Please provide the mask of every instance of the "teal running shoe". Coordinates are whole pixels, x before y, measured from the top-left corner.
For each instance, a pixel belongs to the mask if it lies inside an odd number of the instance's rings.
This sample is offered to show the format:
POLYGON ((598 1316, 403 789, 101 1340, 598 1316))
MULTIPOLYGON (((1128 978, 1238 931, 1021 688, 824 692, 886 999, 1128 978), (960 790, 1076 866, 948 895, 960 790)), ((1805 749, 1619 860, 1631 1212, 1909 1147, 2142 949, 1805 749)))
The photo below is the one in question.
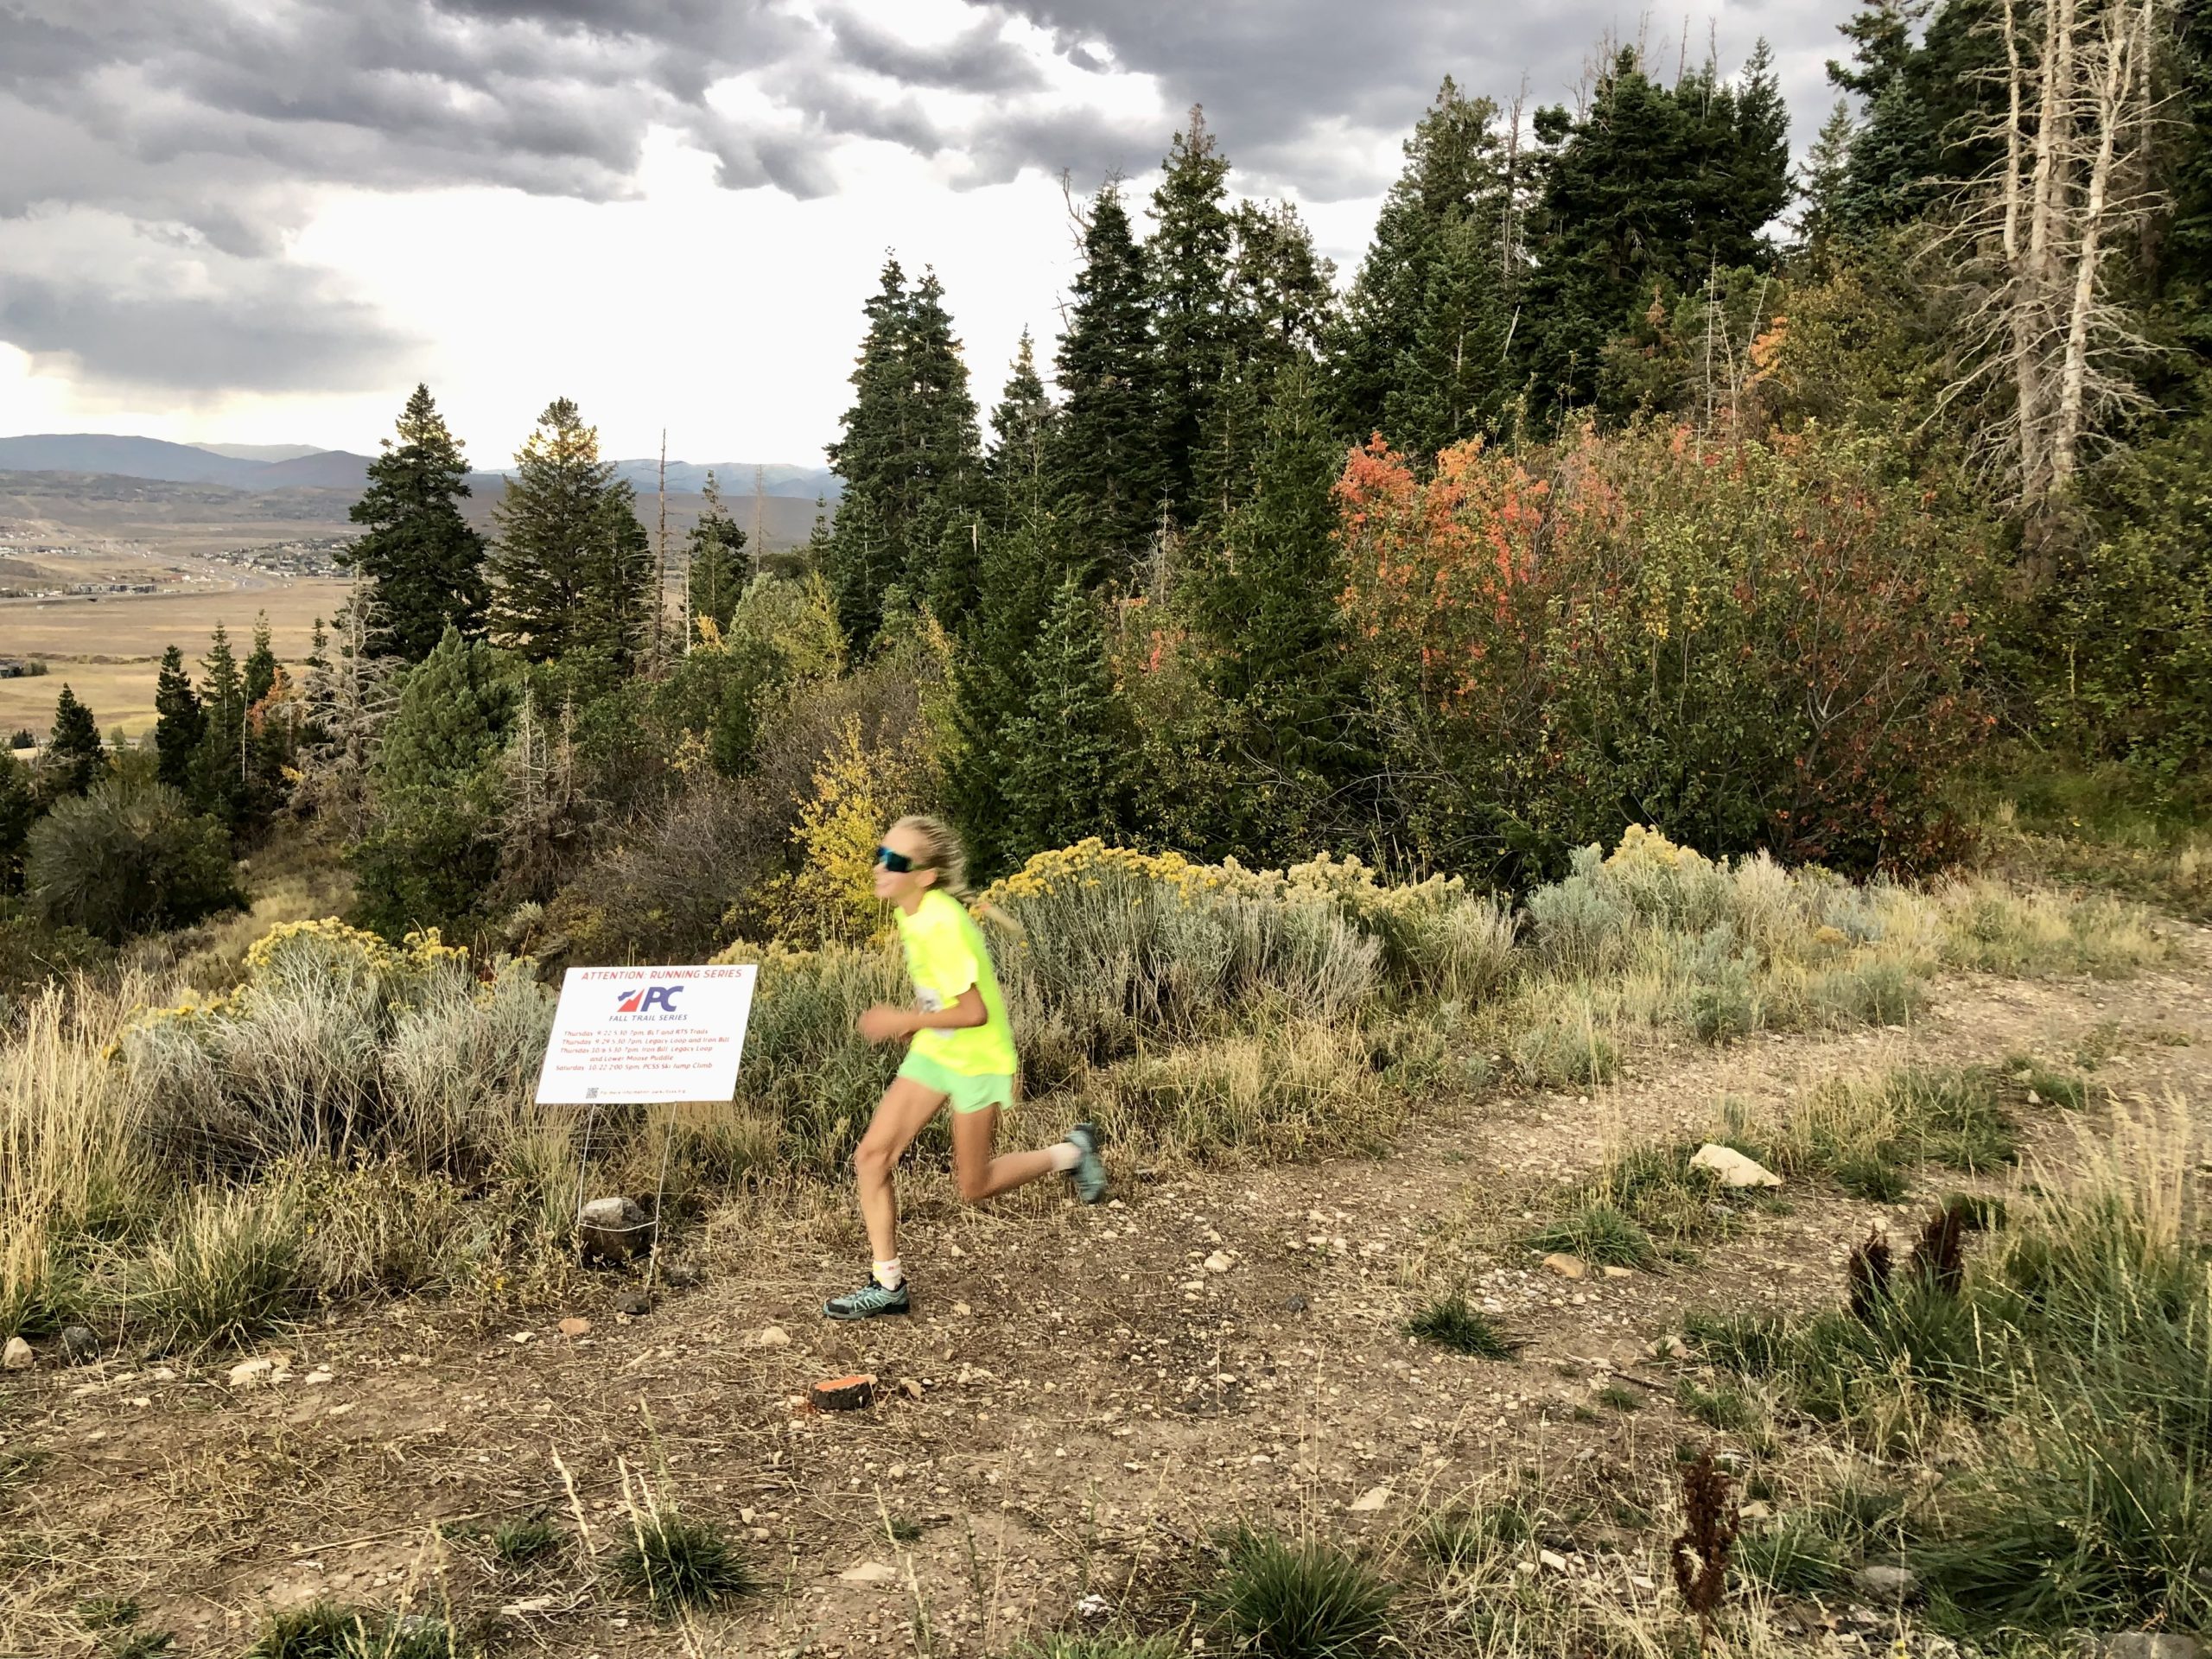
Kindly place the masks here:
POLYGON ((835 1320, 857 1320, 888 1315, 906 1315, 911 1311, 909 1294, 904 1281, 896 1289, 887 1289, 872 1280, 857 1290, 830 1299, 823 1306, 823 1316, 835 1320))
POLYGON ((1085 1205, 1096 1205, 1107 1198, 1108 1179, 1099 1150, 1103 1137, 1097 1127, 1086 1122, 1072 1126, 1066 1138, 1078 1147, 1080 1156, 1077 1164, 1068 1173, 1078 1199, 1085 1205))

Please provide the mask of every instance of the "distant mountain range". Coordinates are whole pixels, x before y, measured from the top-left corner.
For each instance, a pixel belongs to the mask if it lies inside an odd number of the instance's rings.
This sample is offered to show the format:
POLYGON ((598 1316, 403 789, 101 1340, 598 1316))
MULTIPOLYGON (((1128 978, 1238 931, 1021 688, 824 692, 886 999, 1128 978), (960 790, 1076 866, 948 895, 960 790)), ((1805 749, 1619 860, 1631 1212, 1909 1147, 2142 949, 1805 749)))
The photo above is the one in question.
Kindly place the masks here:
MULTIPOLYGON (((175 483, 218 485, 256 492, 301 488, 362 489, 370 457, 349 452, 285 445, 187 445, 136 436, 91 434, 46 435, 0 437, 0 471, 101 474, 175 483)), ((755 463, 734 461, 701 463, 671 461, 666 469, 670 493, 698 493, 712 470, 723 495, 734 505, 753 493, 755 463)), ((829 469, 766 463, 760 467, 760 492, 767 497, 838 499, 842 482, 829 469)), ((650 458, 617 461, 617 472, 645 498, 657 489, 658 461, 650 458)), ((512 469, 498 469, 475 477, 506 476, 512 469)))

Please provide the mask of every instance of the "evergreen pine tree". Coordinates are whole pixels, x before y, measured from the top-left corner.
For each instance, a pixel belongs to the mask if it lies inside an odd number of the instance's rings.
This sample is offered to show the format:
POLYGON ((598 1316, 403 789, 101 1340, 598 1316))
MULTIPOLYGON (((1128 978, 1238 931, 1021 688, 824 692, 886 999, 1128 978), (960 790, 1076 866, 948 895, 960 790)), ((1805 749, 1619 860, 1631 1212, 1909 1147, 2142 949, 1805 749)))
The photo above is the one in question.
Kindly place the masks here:
POLYGON ((1073 283, 1074 298, 1056 359, 1056 377, 1063 398, 1051 467, 1084 581, 1125 577, 1134 569, 1157 529, 1163 493, 1156 434, 1158 402, 1156 367, 1149 331, 1144 266, 1116 182, 1109 181, 1094 198, 1085 223, 1084 267, 1073 283))
POLYGON ((1156 226, 1144 247, 1156 351, 1158 402, 1154 431, 1160 486, 1178 523, 1190 526, 1198 517, 1198 461, 1214 402, 1234 363, 1229 272, 1235 230, 1225 201, 1229 162, 1219 152, 1199 106, 1192 105, 1185 130, 1174 135, 1151 206, 1156 226))
POLYGON ((1022 492, 1045 473, 1055 413, 1037 370, 1032 338, 1026 326, 1020 338, 1015 358, 1000 401, 991 416, 992 443, 983 462, 988 518, 994 528, 1006 525, 1022 492))
POLYGON ((499 640, 534 663, 587 652, 612 674, 625 671, 634 663, 645 643, 654 602, 654 566, 645 531, 636 517, 634 491, 600 454, 596 429, 585 425, 574 402, 562 397, 549 404, 516 458, 517 471, 495 512, 499 533, 489 563, 494 586, 490 622, 499 640))
POLYGON ((157 780, 189 795, 192 788, 194 760, 202 738, 205 722, 200 704, 183 665, 180 649, 172 644, 163 653, 157 676, 155 701, 157 717, 154 734, 157 759, 157 780))
POLYGON ((1541 410, 1553 417, 1592 401, 1607 343, 1654 302, 1702 285, 1715 267, 1764 266, 1772 261, 1760 231, 1788 200, 1787 126, 1762 43, 1740 89, 1725 84, 1709 63, 1667 89, 1648 77, 1635 50, 1621 51, 1600 79, 1588 109, 1577 119, 1559 108, 1538 111, 1533 125, 1546 149, 1536 264, 1524 316, 1529 365, 1541 410))
POLYGON ((368 818, 371 766, 409 665, 397 657, 372 654, 364 594, 357 588, 341 604, 334 621, 335 636, 313 666, 303 690, 308 734, 295 804, 350 842, 360 837, 368 818))
POLYGON ((1914 50, 1914 32, 1928 12, 1932 0, 1871 0, 1837 28, 1853 44, 1849 64, 1829 59, 1825 69, 1829 83, 1870 103, 1880 97, 1891 83, 1903 75, 1914 50))
POLYGON ((359 879, 359 909, 367 925, 392 937, 415 927, 459 925, 476 918, 498 872, 499 850, 500 757, 507 741, 517 696, 515 677, 490 646, 465 640, 450 627, 433 652, 409 673, 394 713, 385 727, 372 769, 372 812, 367 832, 352 855, 359 879))
POLYGON ((30 768, 17 760, 12 753, 0 749, 0 898, 19 894, 23 889, 23 855, 29 831, 40 811, 38 794, 30 768))
POLYGON ((1053 592, 1028 661, 1027 701, 1005 726, 999 745, 1003 782, 1005 858, 1011 863, 1093 835, 1109 836, 1118 832, 1127 756, 1132 752, 1131 734, 1115 690, 1096 600, 1071 574, 1053 592))
POLYGON ((944 289, 933 270, 926 270, 912 293, 904 344, 906 395, 904 522, 893 527, 894 537, 904 542, 904 583, 912 594, 928 600, 941 622, 957 628, 975 606, 974 556, 976 518, 982 503, 982 471, 977 414, 960 346, 944 303, 944 289))
POLYGON ((276 682, 278 665, 274 650, 271 627, 265 612, 257 613, 252 632, 251 648, 242 668, 245 699, 249 708, 262 703, 270 695, 276 682))
POLYGON ((236 832, 243 826, 248 815, 250 766, 247 741, 247 708, 244 679, 223 624, 218 623, 211 636, 208 653, 201 661, 202 677, 200 700, 202 714, 201 736, 192 769, 193 787, 188 792, 193 803, 236 832))
POLYGON ((415 663, 429 654, 449 624, 471 639, 483 633, 488 601, 484 569, 486 549, 482 536, 462 518, 457 501, 469 494, 464 452, 439 413, 425 385, 417 385, 397 420, 397 442, 383 440, 382 453, 368 467, 366 488, 349 515, 367 531, 347 551, 345 562, 366 582, 373 649, 415 663))
POLYGON ((1270 203, 1240 201, 1230 213, 1235 240, 1229 271, 1231 356, 1239 372, 1265 385, 1294 358, 1313 359, 1319 353, 1335 302, 1333 263, 1316 253, 1311 233, 1294 204, 1281 200, 1270 203))
POLYGON ((71 687, 65 683, 60 690, 48 742, 41 757, 43 793, 49 801, 67 796, 83 796, 109 770, 106 753, 92 711, 74 696, 71 687))
POLYGON ((1333 777, 1344 771, 1351 752, 1346 733, 1354 690, 1339 625, 1338 599, 1342 588, 1332 488, 1344 467, 1344 453, 1318 405, 1313 370, 1295 363, 1281 372, 1272 391, 1249 489, 1223 528, 1218 547, 1192 574, 1192 615, 1210 645, 1214 690, 1246 715, 1257 760, 1268 781, 1333 777))
POLYGON ((846 484, 835 526, 829 537, 826 570, 850 645, 860 651, 872 644, 882 625, 887 595, 898 588, 909 598, 931 598, 958 613, 973 600, 958 571, 940 583, 937 569, 949 524, 973 513, 982 482, 975 407, 939 281, 931 270, 910 288, 896 257, 886 259, 877 292, 862 307, 868 326, 852 378, 855 396, 828 457, 846 484))
POLYGON ((1803 206, 1796 226, 1801 242, 1817 255, 1842 228, 1841 205, 1855 128, 1847 100, 1838 98, 1811 148, 1797 182, 1797 194, 1803 206))
MULTIPOLYGON (((1460 366, 1454 380, 1486 371, 1497 385, 1496 398, 1475 397, 1478 404, 1501 400, 1511 378, 1506 364, 1465 349, 1470 329, 1478 340, 1502 340, 1510 324, 1518 265, 1508 249, 1516 188, 1496 105, 1487 99, 1469 99, 1448 76, 1403 148, 1407 163, 1385 198, 1370 245, 1330 339, 1328 399, 1339 434, 1352 442, 1385 430, 1402 448, 1421 447, 1389 428, 1394 397, 1404 401, 1418 361, 1435 351, 1440 333, 1460 366), (1463 255, 1474 245, 1497 249, 1497 282, 1490 298, 1481 301, 1463 255), (1460 255, 1459 270, 1439 280, 1439 266, 1460 255)), ((1411 394, 1423 407, 1434 407, 1437 398, 1416 391, 1411 394)), ((1454 394, 1442 399, 1446 407, 1469 401, 1454 394)))
POLYGON ((747 578, 744 554, 747 538, 724 506, 715 475, 710 470, 704 483, 702 511, 688 539, 686 586, 687 638, 701 632, 700 619, 710 620, 718 634, 726 634, 747 578))

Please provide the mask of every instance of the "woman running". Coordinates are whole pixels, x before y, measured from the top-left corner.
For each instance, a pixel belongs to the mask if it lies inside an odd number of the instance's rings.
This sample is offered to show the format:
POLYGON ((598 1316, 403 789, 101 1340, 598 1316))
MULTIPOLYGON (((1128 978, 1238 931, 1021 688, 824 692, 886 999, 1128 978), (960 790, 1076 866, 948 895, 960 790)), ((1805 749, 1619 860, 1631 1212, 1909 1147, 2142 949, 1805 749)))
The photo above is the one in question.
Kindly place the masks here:
POLYGON ((954 832, 934 817, 910 816, 892 825, 876 855, 873 890, 893 906, 918 1007, 876 1005, 861 1015, 857 1030, 872 1045, 912 1038, 910 1049, 854 1155, 858 1194, 874 1255, 871 1282, 823 1305, 828 1318, 847 1320, 908 1313, 911 1303, 899 1255, 893 1173, 900 1158, 925 1124, 950 1101, 955 1171, 961 1198, 975 1204, 1057 1171, 1068 1175, 1080 1200, 1093 1205, 1105 1197, 1106 1179, 1095 1127, 1078 1123, 1060 1143, 1044 1149, 992 1155, 999 1112, 1014 1100, 1018 1058, 987 944, 966 907, 965 855, 954 832))

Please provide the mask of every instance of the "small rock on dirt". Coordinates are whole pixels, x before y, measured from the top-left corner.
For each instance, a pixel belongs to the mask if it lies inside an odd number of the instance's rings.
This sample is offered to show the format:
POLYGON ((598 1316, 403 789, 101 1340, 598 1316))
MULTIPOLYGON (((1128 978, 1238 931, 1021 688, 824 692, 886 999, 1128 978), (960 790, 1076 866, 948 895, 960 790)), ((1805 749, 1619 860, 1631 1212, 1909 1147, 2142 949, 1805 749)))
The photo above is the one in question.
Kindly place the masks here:
POLYGON ((1894 1566, 1871 1565, 1861 1567, 1854 1576, 1854 1585, 1859 1592, 1878 1602, 1893 1605, 1910 1598, 1918 1589, 1918 1576, 1910 1568, 1894 1566))
POLYGON ((1355 1513, 1370 1513, 1382 1511, 1388 1505, 1392 1495, 1390 1488, 1387 1484, 1373 1487, 1351 1502, 1349 1507, 1350 1511, 1355 1513))
POLYGON ((1102 1620, 1110 1617, 1113 1610, 1111 1603, 1103 1594, 1094 1592, 1084 1595, 1075 1606, 1077 1615, 1088 1620, 1102 1620))
POLYGON ((1688 1161, 1692 1167, 1705 1169, 1713 1173, 1723 1186, 1732 1189, 1775 1187, 1783 1184, 1783 1179, 1742 1153, 1720 1144, 1709 1142, 1702 1145, 1688 1161))
POLYGON ((1215 1251, 1205 1259, 1204 1265, 1208 1272, 1218 1274, 1229 1273, 1234 1266, 1234 1258, 1226 1251, 1215 1251))
POLYGON ((1553 1550, 1547 1548, 1539 1551, 1539 1565, 1548 1570, 1562 1573, 1567 1570, 1567 1562, 1565 1557, 1553 1550))
POLYGON ((672 1289, 689 1289, 696 1287, 702 1282, 703 1275, 699 1268, 690 1263, 671 1263, 661 1274, 662 1281, 672 1289))
POLYGON ((1602 1268, 1602 1276, 1609 1280, 1630 1278, 1634 1276, 1634 1270, 1629 1268, 1615 1265, 1607 1265, 1602 1268))
POLYGON ((787 1332, 779 1327, 770 1325, 753 1332, 749 1345, 761 1349, 786 1347, 790 1344, 791 1339, 787 1332))
POLYGON ((2178 1632, 2151 1631, 2130 1631, 2091 1637, 2084 1645, 2084 1650, 2100 1659, 2201 1659, 2202 1646, 2195 1637, 2178 1632))
POLYGON ((59 1338, 66 1362, 72 1365, 81 1365, 98 1360, 100 1351, 100 1346, 97 1335, 88 1327, 79 1325, 73 1325, 63 1329, 59 1338))
POLYGON ((645 1252, 652 1244, 652 1224, 642 1207, 631 1198, 619 1196, 594 1198, 582 1206, 576 1220, 576 1240, 586 1262, 627 1261, 645 1252))
POLYGON ((857 1585, 874 1585, 896 1583, 899 1576, 897 1567, 889 1564, 874 1560, 864 1560, 841 1572, 838 1576, 842 1582, 857 1585))
POLYGON ((588 1333, 592 1328, 591 1320, 581 1317, 573 1316, 564 1318, 558 1322, 557 1329, 562 1335, 571 1338, 579 1337, 588 1333))
POLYGON ((1541 1265, 1553 1273, 1570 1280, 1580 1281, 1586 1276, 1587 1266, 1580 1257, 1566 1253, 1554 1252, 1543 1257, 1541 1265))
POLYGON ((234 1389, 259 1387, 277 1381, 278 1375, 275 1362, 269 1357, 257 1357, 243 1361, 231 1368, 226 1376, 227 1385, 234 1389))
POLYGON ((632 1318, 646 1316, 652 1313, 653 1306, 651 1296, 644 1290, 633 1290, 626 1293, 617 1299, 615 1306, 618 1313, 632 1318))
POLYGON ((0 1353, 0 1369, 12 1371, 29 1370, 35 1364, 35 1356, 29 1343, 19 1336, 10 1338, 0 1353))
POLYGON ((1294 1293, 1285 1298, 1283 1306, 1287 1313, 1297 1313, 1306 1312, 1308 1306, 1307 1299, 1302 1294, 1294 1293))

